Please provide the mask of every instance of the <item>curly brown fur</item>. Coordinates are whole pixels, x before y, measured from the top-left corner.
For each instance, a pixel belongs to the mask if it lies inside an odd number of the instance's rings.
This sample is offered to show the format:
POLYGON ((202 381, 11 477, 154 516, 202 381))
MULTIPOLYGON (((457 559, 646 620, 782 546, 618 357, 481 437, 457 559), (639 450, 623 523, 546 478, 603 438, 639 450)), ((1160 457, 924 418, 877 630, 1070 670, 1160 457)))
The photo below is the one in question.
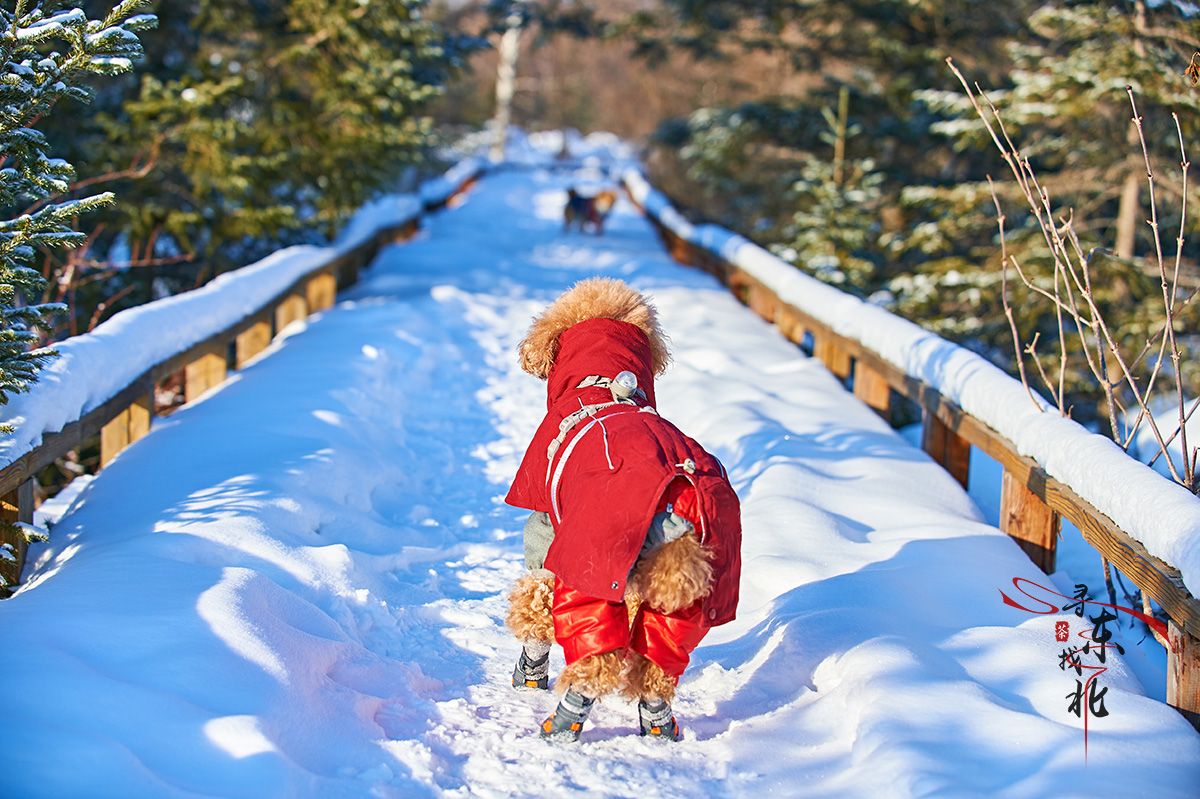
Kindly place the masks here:
POLYGON ((630 581, 634 586, 633 590, 651 607, 660 612, 669 614, 688 607, 708 593, 713 583, 713 571, 709 558, 709 554, 694 535, 688 534, 656 548, 638 562, 630 581))
POLYGON ((564 693, 569 689, 589 697, 601 697, 618 691, 625 683, 625 665, 623 653, 619 651, 612 651, 603 654, 587 656, 565 667, 558 679, 556 689, 559 693, 564 693))
POLYGON ((505 624, 521 642, 529 640, 554 641, 553 621, 551 612, 553 599, 553 576, 541 577, 527 574, 516 581, 508 595, 509 607, 505 624))
POLYGON ((519 348, 521 366, 528 373, 543 380, 547 378, 557 356, 559 335, 577 323, 591 319, 605 318, 628 322, 642 330, 649 338, 654 374, 663 374, 670 362, 669 341, 659 324, 656 310, 644 296, 620 280, 608 278, 591 278, 579 282, 553 302, 542 314, 535 318, 519 348))
POLYGON ((627 664, 621 694, 627 698, 651 701, 658 700, 673 701, 676 689, 676 681, 668 675, 657 665, 638 653, 631 652, 627 664))
POLYGON ((626 590, 623 598, 627 611, 629 624, 632 625, 641 606, 643 600, 632 581, 628 581, 626 586, 626 590))

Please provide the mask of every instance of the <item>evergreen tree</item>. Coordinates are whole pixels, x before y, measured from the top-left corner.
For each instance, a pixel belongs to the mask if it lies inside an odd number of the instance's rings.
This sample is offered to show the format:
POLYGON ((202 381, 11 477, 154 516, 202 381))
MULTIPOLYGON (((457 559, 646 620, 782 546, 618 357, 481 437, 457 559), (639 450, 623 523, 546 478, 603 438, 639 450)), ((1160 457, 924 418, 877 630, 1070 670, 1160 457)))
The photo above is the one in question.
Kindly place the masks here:
POLYGON ((218 272, 241 266, 290 243, 327 241, 351 212, 385 189, 396 186, 405 167, 424 162, 437 137, 424 112, 460 59, 459 44, 423 17, 423 0, 258 0, 249 4, 212 0, 157 0, 156 8, 166 30, 162 46, 149 49, 144 67, 105 99, 96 124, 83 131, 81 157, 96 158, 103 171, 122 177, 114 183, 123 201, 104 215, 107 227, 94 246, 99 253, 137 254, 143 264, 193 257, 191 265, 149 266, 136 270, 140 287, 126 302, 146 301, 155 278, 171 291, 187 289, 218 272))
POLYGON ((92 19, 74 3, 45 0, 18 0, 14 9, 0 8, 0 117, 0 203, 7 212, 0 224, 0 403, 12 393, 25 391, 36 378, 36 371, 55 353, 39 346, 36 329, 61 307, 36 301, 45 281, 32 265, 37 248, 75 247, 87 238, 73 228, 73 219, 113 201, 111 192, 57 201, 67 190, 75 169, 65 160, 51 156, 49 143, 43 133, 34 128, 65 99, 87 102, 93 94, 86 81, 92 76, 110 76, 129 70, 143 53, 136 32, 154 26, 154 16, 136 13, 146 0, 124 0, 100 19, 92 19))
POLYGON ((794 210, 791 217, 773 237, 783 243, 770 245, 773 251, 818 278, 852 293, 886 302, 886 296, 878 293, 883 287, 888 261, 887 243, 891 237, 882 224, 883 185, 886 175, 875 170, 875 161, 870 158, 846 159, 845 153, 848 142, 862 133, 862 126, 847 124, 849 92, 844 86, 839 96, 839 109, 836 115, 830 108, 821 109, 829 128, 820 135, 830 151, 807 159, 798 178, 790 187, 787 196, 794 210))
MULTIPOLYGON (((963 0, 932 3, 903 0, 795 3, 782 0, 675 0, 672 19, 641 27, 650 49, 675 47, 706 57, 728 58, 740 49, 768 48, 789 55, 798 72, 811 70, 820 82, 808 95, 778 99, 788 118, 811 120, 831 105, 837 84, 850 88, 849 127, 861 126, 862 135, 848 137, 838 156, 809 124, 796 136, 759 121, 752 136, 725 138, 675 124, 664 126, 659 140, 675 149, 695 182, 731 193, 708 192, 705 212, 805 266, 853 290, 889 302, 891 308, 1017 372, 1011 332, 1004 314, 995 206, 986 177, 1008 174, 945 62, 949 55, 989 92, 1058 203, 1055 214, 1073 216, 1085 250, 1100 245, 1117 255, 1096 257, 1105 282, 1094 294, 1123 337, 1143 340, 1162 324, 1161 313, 1149 299, 1160 293, 1155 265, 1131 256, 1150 255, 1145 165, 1131 120, 1126 83, 1136 90, 1157 181, 1160 218, 1177 223, 1182 191, 1178 178, 1179 146, 1168 109, 1179 109, 1185 138, 1191 143, 1200 123, 1200 95, 1183 76, 1200 33, 1200 20, 1189 6, 1133 0, 1068 0, 998 4, 963 0), (780 176, 787 175, 789 208, 775 200, 780 176), (760 167, 783 152, 788 163, 773 173, 760 167), (852 186, 857 170, 868 165, 861 186, 852 186)), ((1052 257, 1012 184, 996 180, 1007 221, 1005 241, 1033 279, 1052 291, 1052 257)), ((1050 303, 1023 291, 1012 275, 1007 285, 1020 311, 1018 325, 1024 344, 1040 332, 1042 348, 1059 334, 1050 303)), ((1067 377, 1069 400, 1080 420, 1088 420, 1103 391, 1084 370, 1067 377)), ((1185 270, 1200 254, 1190 241, 1184 257, 1185 270)), ((706 119, 724 119, 723 109, 705 109, 706 119)), ((1194 190, 1188 208, 1200 207, 1194 190)))
MULTIPOLYGON (((1200 19, 1175 5, 1088 0, 1045 5, 1029 17, 1029 36, 1009 44, 1014 66, 1004 82, 987 90, 1022 156, 1029 159, 1054 204, 1056 219, 1070 219, 1085 252, 1098 247, 1094 291, 1100 307, 1124 346, 1135 352, 1165 321, 1159 277, 1149 225, 1146 163, 1126 87, 1134 90, 1156 185, 1156 199, 1163 237, 1173 255, 1183 191, 1180 169, 1180 140, 1170 112, 1177 112, 1186 145, 1194 145, 1200 132, 1200 96, 1185 75, 1200 29, 1200 19)), ((921 199, 942 253, 916 267, 916 274, 898 279, 899 310, 915 318, 937 320, 974 318, 972 344, 1011 366, 1015 357, 999 294, 1001 283, 994 200, 986 183, 969 181, 928 190, 921 199)), ((993 171, 1006 222, 1006 246, 1040 287, 1052 292, 1053 258, 1005 166, 993 171)), ((917 98, 948 119, 931 127, 961 150, 995 150, 962 89, 954 92, 922 91, 917 98)), ((1024 344, 1039 336, 1041 349, 1056 370, 1058 354, 1045 344, 1058 341, 1057 319, 1048 300, 1024 289, 1012 274, 1007 286, 1016 303, 1018 328, 1024 344)), ((1067 376, 1068 404, 1076 407, 1076 419, 1090 420, 1104 391, 1080 360, 1067 376)), ((1195 262, 1200 243, 1184 238, 1184 265, 1195 262)), ((1076 333, 1068 331, 1068 356, 1078 356, 1082 345, 1076 333)), ((1187 204, 1194 209, 1200 196, 1192 179, 1187 204)))

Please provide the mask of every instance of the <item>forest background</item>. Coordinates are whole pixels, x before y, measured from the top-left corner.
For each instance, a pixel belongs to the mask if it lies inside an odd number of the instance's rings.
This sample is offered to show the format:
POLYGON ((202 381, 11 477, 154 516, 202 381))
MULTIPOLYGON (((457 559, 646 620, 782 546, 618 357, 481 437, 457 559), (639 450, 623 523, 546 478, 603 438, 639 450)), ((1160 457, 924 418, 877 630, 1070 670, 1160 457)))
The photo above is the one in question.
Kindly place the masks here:
MULTIPOLYGON (((127 72, 97 81, 89 105, 69 99, 35 121, 52 153, 76 166, 68 191, 15 199, 8 210, 110 189, 117 199, 76 219, 82 247, 39 246, 32 265, 45 280, 25 302, 46 307, 40 344, 86 331, 120 309, 191 288, 290 243, 327 241, 350 212, 379 193, 406 187, 443 166, 438 155, 465 133, 485 128, 494 111, 499 32, 516 17, 523 26, 511 120, 525 129, 607 130, 641 146, 649 178, 695 221, 713 221, 756 241, 800 268, 975 350, 1011 372, 1045 370, 1050 395, 1071 416, 1121 440, 1103 419, 1132 406, 1129 381, 1099 379, 1080 353, 1098 345, 1095 331, 1060 325, 1061 260, 946 59, 986 92, 1051 200, 1055 229, 1072 230, 1095 271, 1094 304, 1140 374, 1165 374, 1163 386, 1189 398, 1200 397, 1197 242, 1194 233, 1197 183, 1180 166, 1200 131, 1200 93, 1190 75, 1200 40, 1197 6, 1180 2, 984 0, 731 0, 448 2, 332 0, 156 0, 144 4, 159 26, 140 34, 145 56, 127 72), (1152 355, 1169 327, 1181 357, 1164 365, 1152 355), (1177 265, 1165 282, 1155 256, 1165 240, 1177 265), (1128 85, 1136 98, 1142 133, 1133 123, 1128 85), (1153 209, 1165 232, 1146 224, 1153 209)), ((100 17, 112 4, 90 1, 75 4, 100 17)))

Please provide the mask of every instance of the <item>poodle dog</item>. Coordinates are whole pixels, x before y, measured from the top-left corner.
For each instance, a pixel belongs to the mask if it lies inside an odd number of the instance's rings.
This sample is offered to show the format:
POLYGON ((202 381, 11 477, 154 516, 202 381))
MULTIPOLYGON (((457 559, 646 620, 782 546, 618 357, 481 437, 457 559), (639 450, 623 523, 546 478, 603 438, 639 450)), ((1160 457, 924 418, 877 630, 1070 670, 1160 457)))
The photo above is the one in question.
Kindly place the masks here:
POLYGON ((535 319, 518 350, 523 370, 547 382, 547 412, 526 453, 505 501, 532 512, 524 530, 526 574, 509 594, 508 626, 524 646, 513 675, 513 687, 537 690, 549 687, 548 658, 553 641, 563 646, 567 664, 555 686, 563 696, 555 713, 542 724, 541 735, 547 739, 576 741, 596 698, 618 692, 638 701, 641 735, 679 741, 680 731, 670 707, 679 678, 707 629, 734 619, 740 573, 740 512, 737 498, 719 461, 656 412, 654 380, 671 362, 668 342, 649 299, 619 280, 596 278, 577 283, 535 319))

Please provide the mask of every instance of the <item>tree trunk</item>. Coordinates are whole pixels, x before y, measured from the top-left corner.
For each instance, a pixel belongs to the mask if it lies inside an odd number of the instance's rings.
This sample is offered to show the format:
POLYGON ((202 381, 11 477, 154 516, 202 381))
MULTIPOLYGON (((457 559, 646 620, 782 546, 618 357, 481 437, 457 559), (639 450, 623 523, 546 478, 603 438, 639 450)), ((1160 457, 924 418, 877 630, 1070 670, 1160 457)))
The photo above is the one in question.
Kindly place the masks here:
POLYGON ((496 96, 496 109, 492 123, 494 135, 489 158, 494 162, 503 161, 506 143, 507 129, 511 120, 511 108, 515 85, 516 65, 521 30, 519 16, 509 19, 509 26, 502 36, 499 48, 499 61, 497 69, 496 96))

